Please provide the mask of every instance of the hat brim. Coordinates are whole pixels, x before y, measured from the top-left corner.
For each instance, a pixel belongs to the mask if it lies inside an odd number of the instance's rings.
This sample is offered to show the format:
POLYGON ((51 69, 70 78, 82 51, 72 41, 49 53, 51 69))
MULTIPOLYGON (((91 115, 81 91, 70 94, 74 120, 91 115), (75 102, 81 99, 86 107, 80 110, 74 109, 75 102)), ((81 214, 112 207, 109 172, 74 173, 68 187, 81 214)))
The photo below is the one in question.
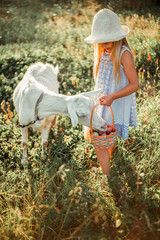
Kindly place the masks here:
POLYGON ((111 42, 118 41, 124 38, 128 35, 130 31, 129 27, 128 27, 124 25, 122 25, 122 27, 123 31, 121 35, 117 36, 113 36, 109 35, 97 38, 95 38, 91 35, 86 38, 85 39, 86 42, 90 44, 101 43, 111 42))

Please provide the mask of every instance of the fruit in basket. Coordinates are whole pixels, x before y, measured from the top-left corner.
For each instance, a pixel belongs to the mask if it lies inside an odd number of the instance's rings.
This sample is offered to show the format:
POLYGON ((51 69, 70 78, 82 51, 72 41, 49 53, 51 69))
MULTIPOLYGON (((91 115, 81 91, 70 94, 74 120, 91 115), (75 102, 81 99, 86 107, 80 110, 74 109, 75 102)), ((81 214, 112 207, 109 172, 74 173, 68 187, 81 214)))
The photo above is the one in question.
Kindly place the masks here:
POLYGON ((95 136, 99 136, 99 133, 95 131, 96 132, 93 132, 94 137, 95 136))
POLYGON ((105 132, 103 131, 99 131, 99 136, 101 136, 105 135, 105 132))
POLYGON ((108 127, 106 131, 106 134, 111 134, 109 133, 113 132, 113 128, 112 127, 108 127))
POLYGON ((107 129, 104 133, 104 131, 94 131, 93 134, 95 136, 103 136, 108 135, 113 132, 114 132, 114 129, 111 127, 107 127, 107 129))

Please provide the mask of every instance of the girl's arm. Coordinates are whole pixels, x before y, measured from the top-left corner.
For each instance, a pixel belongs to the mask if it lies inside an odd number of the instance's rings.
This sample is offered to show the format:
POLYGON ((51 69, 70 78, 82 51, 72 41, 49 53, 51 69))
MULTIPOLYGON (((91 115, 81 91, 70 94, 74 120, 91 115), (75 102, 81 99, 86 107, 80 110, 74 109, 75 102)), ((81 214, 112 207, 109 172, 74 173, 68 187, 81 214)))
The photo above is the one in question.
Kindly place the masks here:
POLYGON ((129 51, 125 51, 122 55, 121 59, 121 63, 123 66, 125 72, 128 79, 129 83, 127 86, 120 90, 111 94, 103 96, 98 100, 100 100, 100 104, 108 106, 110 106, 114 100, 119 98, 127 96, 137 91, 139 87, 139 83, 137 74, 133 60, 133 58, 129 51))

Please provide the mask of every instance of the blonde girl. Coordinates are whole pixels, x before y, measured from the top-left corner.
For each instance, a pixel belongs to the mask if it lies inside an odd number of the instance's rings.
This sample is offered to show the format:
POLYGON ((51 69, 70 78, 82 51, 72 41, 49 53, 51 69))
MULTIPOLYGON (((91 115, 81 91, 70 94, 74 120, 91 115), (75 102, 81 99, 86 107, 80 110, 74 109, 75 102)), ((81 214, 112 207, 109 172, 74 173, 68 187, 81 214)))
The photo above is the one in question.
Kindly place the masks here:
MULTIPOLYGON (((121 25, 117 15, 109 9, 101 9, 95 16, 93 20, 91 35, 84 40, 88 43, 94 44, 94 69, 95 89, 101 88, 102 90, 100 98, 99 97, 100 106, 97 111, 101 115, 103 119, 105 119, 107 124, 112 124, 112 119, 111 115, 110 110, 107 106, 112 106, 113 111, 114 115, 115 125, 117 129, 117 136, 121 136, 124 140, 128 138, 129 130, 129 126, 137 126, 136 98, 135 93, 138 89, 139 85, 137 74, 134 63, 132 54, 126 38, 129 33, 129 27, 121 25)), ((95 148, 96 153, 104 174, 110 177, 110 171, 109 154, 108 150, 99 150, 95 148)))

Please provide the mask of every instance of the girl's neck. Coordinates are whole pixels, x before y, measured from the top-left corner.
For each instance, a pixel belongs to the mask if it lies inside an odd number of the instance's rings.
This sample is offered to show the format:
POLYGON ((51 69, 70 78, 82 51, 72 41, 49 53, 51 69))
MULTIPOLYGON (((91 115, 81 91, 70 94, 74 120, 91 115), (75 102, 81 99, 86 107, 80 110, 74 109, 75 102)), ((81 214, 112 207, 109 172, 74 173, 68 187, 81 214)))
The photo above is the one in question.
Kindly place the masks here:
POLYGON ((104 50, 104 53, 110 54, 112 52, 110 51, 104 50))

